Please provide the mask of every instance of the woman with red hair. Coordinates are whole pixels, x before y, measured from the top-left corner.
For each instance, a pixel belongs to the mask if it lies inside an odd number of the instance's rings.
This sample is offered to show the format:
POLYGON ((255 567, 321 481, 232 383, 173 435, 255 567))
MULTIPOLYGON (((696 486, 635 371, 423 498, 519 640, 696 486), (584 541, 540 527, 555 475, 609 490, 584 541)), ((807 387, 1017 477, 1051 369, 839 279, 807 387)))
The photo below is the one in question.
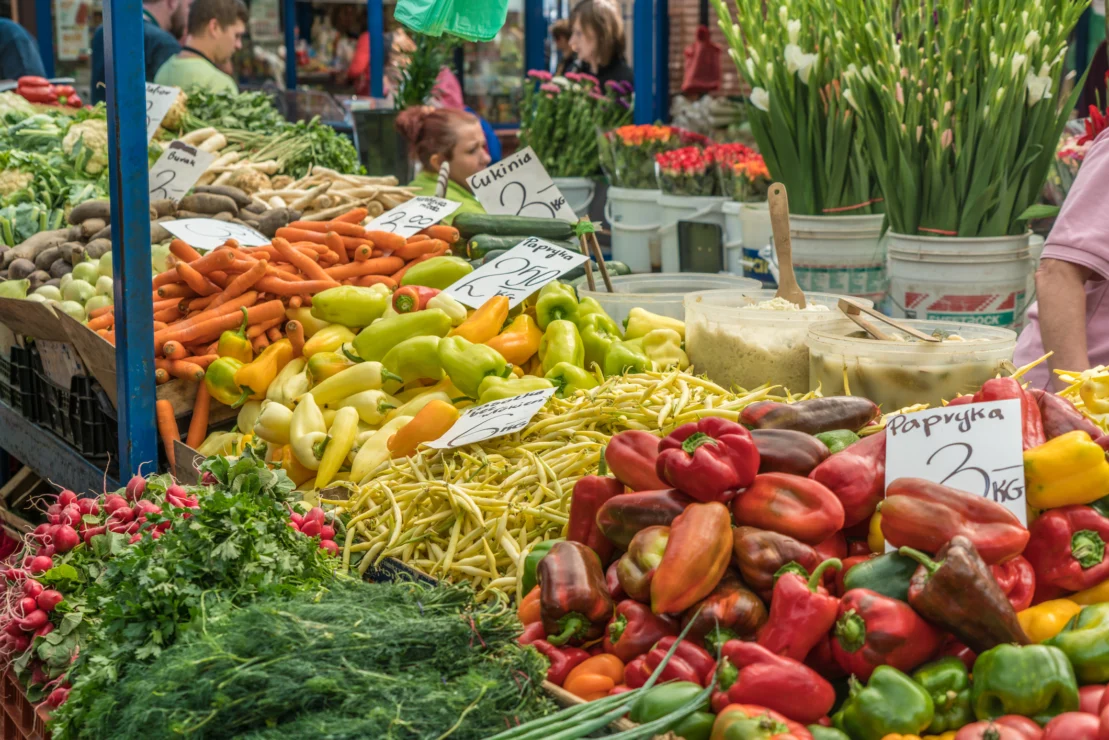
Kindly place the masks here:
POLYGON ((445 161, 450 163, 450 178, 445 198, 462 204, 455 214, 464 212, 485 213, 483 209, 470 190, 466 179, 489 166, 491 159, 486 149, 485 135, 478 117, 458 109, 415 106, 402 111, 397 118, 396 126, 410 144, 411 153, 420 163, 423 169, 409 185, 420 189, 418 195, 435 195, 439 169, 445 161))

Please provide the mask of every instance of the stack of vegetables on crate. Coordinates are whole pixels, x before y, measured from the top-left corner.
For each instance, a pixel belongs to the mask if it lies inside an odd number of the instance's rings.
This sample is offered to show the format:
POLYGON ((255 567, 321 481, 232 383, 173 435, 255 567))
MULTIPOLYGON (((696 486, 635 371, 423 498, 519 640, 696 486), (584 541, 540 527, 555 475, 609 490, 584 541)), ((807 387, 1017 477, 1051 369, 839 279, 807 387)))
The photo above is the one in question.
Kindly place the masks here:
POLYGON ((1109 461, 1095 439, 1103 432, 1064 398, 1024 390, 1015 378, 997 378, 951 404, 1020 399, 1030 528, 997 502, 920 479, 900 478, 885 486, 885 431, 875 406, 864 399, 844 397, 748 404, 735 420, 708 417, 680 426, 663 438, 635 430, 614 435, 603 453, 609 472, 580 478, 573 488, 566 538, 537 545, 524 555, 521 642, 533 645, 551 661, 547 679, 589 702, 641 687, 670 651, 674 652, 655 686, 631 707, 630 719, 643 723, 668 715, 666 729, 687 740, 767 738, 881 740, 912 738, 1094 740, 1109 732, 1109 631, 1109 461))

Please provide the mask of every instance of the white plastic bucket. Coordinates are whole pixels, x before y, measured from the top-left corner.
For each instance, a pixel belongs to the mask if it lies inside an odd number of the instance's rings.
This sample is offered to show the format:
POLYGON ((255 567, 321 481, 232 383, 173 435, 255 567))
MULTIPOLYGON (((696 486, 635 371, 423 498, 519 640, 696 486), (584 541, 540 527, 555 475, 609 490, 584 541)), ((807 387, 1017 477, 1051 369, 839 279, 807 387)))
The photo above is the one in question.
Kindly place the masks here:
POLYGON ((790 214, 790 230, 795 274, 799 285, 805 291, 841 294, 869 299, 878 305, 884 297, 887 287, 885 240, 880 238, 884 215, 824 216, 796 215, 790 214))
POLYGON ((656 190, 609 187, 605 209, 605 218, 611 229, 612 259, 624 263, 635 273, 649 273, 652 269, 652 255, 658 252, 660 219, 658 201, 660 193, 656 190))
POLYGON ((718 224, 722 229, 726 226, 722 205, 726 203, 726 198, 722 196, 679 196, 662 193, 659 197, 659 204, 662 224, 660 228, 661 264, 663 273, 680 273, 680 258, 678 228, 678 221, 687 221, 718 224))
POLYGON ((915 319, 955 321, 1003 327, 1017 326, 1023 315, 1029 275, 1032 265, 1029 254, 1029 235, 980 238, 959 238, 903 235, 890 232, 889 239, 890 296, 893 316, 915 319))
POLYGON ((558 189, 566 199, 567 204, 572 208, 579 218, 588 216, 590 206, 595 195, 596 185, 592 179, 581 177, 557 177, 552 179, 558 189))
POLYGON ((777 284, 769 263, 760 253, 762 249, 771 243, 772 231, 770 220, 768 203, 764 202, 734 204, 738 207, 738 229, 742 236, 739 258, 742 262, 743 270, 742 274, 746 277, 758 280, 767 288, 775 288, 777 284))

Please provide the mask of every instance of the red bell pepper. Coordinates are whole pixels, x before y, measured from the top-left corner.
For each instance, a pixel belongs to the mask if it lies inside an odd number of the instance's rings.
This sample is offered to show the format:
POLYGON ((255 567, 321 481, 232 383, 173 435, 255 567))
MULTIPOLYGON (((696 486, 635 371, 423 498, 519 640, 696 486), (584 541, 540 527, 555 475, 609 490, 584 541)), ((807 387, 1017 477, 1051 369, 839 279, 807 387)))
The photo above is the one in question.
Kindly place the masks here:
MULTIPOLYGON (((706 687, 715 676, 716 662, 706 650, 690 642, 683 640, 659 676, 657 683, 672 681, 688 681, 706 687)), ((678 638, 671 636, 663 638, 644 655, 631 661, 625 668, 625 684, 631 688, 638 688, 644 685, 652 673, 656 670, 678 638)))
POLYGON ((1043 732, 1039 725, 1029 718, 1018 715, 1005 715, 992 719, 983 720, 966 725, 959 730, 955 736, 955 740, 1042 740, 1043 732))
POLYGON ((1035 399, 1040 412, 1044 428, 1045 437, 1049 440, 1072 431, 1078 430, 1086 432, 1091 438, 1095 440, 1104 433, 1077 409, 1071 401, 1055 394, 1036 388, 1030 388, 1025 391, 1035 399))
POLYGON ((1079 692, 1079 699, 1080 703, 1079 710, 1090 714, 1098 715, 1102 702, 1106 697, 1106 685, 1088 685, 1080 687, 1079 692))
POLYGON ((783 716, 779 713, 765 707, 754 705, 733 704, 726 707, 719 713, 713 725, 711 740, 812 740, 812 735, 806 727, 783 716))
POLYGON ((602 533, 619 548, 626 550, 637 532, 649 526, 667 526, 693 502, 691 498, 675 489, 658 490, 624 494, 611 498, 601 506, 596 516, 597 525, 602 533))
MULTIPOLYGON (((868 542, 864 539, 849 539, 848 544, 848 557, 862 556, 874 554, 871 550, 868 542)), ((868 531, 869 527, 869 521, 864 524, 856 525, 855 530, 861 526, 868 531)), ((846 536, 851 537, 856 535, 847 534, 846 536)), ((848 530, 844 530, 846 535, 848 530)), ((863 532, 864 535, 869 532, 863 532)))
POLYGON ((606 571, 605 576, 606 584, 611 598, 616 603, 627 598, 627 594, 620 585, 617 571, 619 560, 616 560, 609 565, 606 571))
POLYGON ((820 636, 814 647, 810 651, 804 663, 820 675, 829 680, 834 680, 848 675, 836 660, 832 647, 835 637, 829 633, 820 636))
POLYGON ((899 478, 889 485, 882 508, 881 529, 887 543, 897 547, 905 546, 934 554, 953 537, 959 535, 968 537, 986 564, 1001 563, 1022 553, 1029 541, 1029 534, 1014 514, 1000 504, 981 497, 918 478, 899 478))
POLYGON ((885 460, 886 436, 884 431, 863 438, 858 442, 830 457, 818 466, 809 474, 810 478, 826 486, 841 502, 844 512, 844 527, 848 528, 870 519, 885 494, 885 460))
POLYGON ((871 401, 862 397, 846 396, 824 397, 789 403, 765 401, 752 404, 744 408, 740 416, 739 422, 754 429, 789 429, 813 435, 825 432, 845 429, 854 431, 862 428, 880 415, 879 407, 871 401))
POLYGON ((856 555, 844 558, 842 568, 835 573, 835 587, 834 591, 836 595, 841 596, 845 593, 846 589, 844 583, 844 579, 846 575, 854 566, 878 556, 876 553, 869 553, 864 555, 856 555))
POLYGON ((730 704, 757 704, 775 711, 790 719, 803 724, 814 724, 831 709, 835 701, 834 688, 813 669, 794 659, 779 655, 755 643, 732 640, 724 644, 717 684, 720 690, 714 692, 712 698, 713 710, 720 712, 730 704))
POLYGON ((1018 556, 1003 563, 990 566, 991 571, 998 584, 1006 595, 1013 607, 1014 611, 1018 612, 1030 607, 1036 587, 1035 571, 1027 559, 1022 556, 1018 556))
POLYGON ((1024 555, 1034 570, 1037 586, 1053 587, 1074 591, 1085 590, 1109 578, 1109 554, 1106 550, 1106 544, 1109 540, 1109 520, 1090 506, 1072 505, 1046 511, 1031 526, 1029 539, 1024 555))
POLYGON ((579 648, 571 647, 557 647, 544 640, 538 640, 530 644, 548 659, 550 666, 547 673, 546 679, 556 685, 561 686, 569 674, 575 667, 591 657, 589 653, 579 648))
POLYGON ((420 311, 425 309, 429 301, 441 292, 439 289, 413 285, 409 285, 398 288, 393 295, 392 304, 395 311, 402 314, 420 311))
POLYGON ((608 625, 603 643, 604 651, 617 657, 626 664, 649 651, 662 638, 677 634, 676 624, 670 618, 653 614, 648 606, 630 599, 620 602, 616 607, 615 617, 608 625))
POLYGON ((518 644, 523 645, 528 645, 532 644, 538 640, 544 640, 546 635, 541 622, 533 622, 525 626, 523 633, 517 639, 518 644))
POLYGON ((634 492, 662 490, 668 487, 655 473, 660 441, 659 437, 643 430, 625 430, 613 436, 605 449, 604 458, 613 475, 634 492))
POLYGON ((876 667, 886 664, 907 673, 932 658, 940 647, 943 635, 916 613, 907 603, 864 589, 851 589, 841 600, 832 649, 837 661, 844 670, 855 675, 861 680, 868 680, 876 667))
POLYGON ((959 658, 970 672, 973 670, 973 666, 978 654, 952 636, 950 634, 945 640, 937 656, 937 660, 941 658, 951 656, 959 658))
POLYGON ((786 656, 796 661, 803 661, 814 646, 835 625, 838 614, 839 600, 819 585, 828 569, 842 569, 842 562, 836 558, 821 563, 807 580, 790 571, 781 575, 774 587, 768 621, 758 636, 758 644, 773 653, 786 656))
POLYGON ((817 552, 822 555, 824 559, 837 558, 842 560, 848 557, 848 544, 842 531, 838 531, 823 541, 814 546, 817 552))
POLYGON ((842 504, 830 490, 819 482, 799 476, 782 473, 759 474, 747 489, 733 500, 732 509, 736 523, 780 532, 812 545, 818 545, 841 529, 844 522, 844 510, 842 504))
POLYGON ((563 541, 555 544, 539 564, 537 570, 540 592, 542 623, 552 645, 560 646, 568 642, 584 643, 601 637, 613 612, 613 603, 607 589, 599 560, 594 552, 586 546, 575 542, 563 541))
POLYGON ((1005 400, 1019 400, 1021 409, 1022 446, 1025 451, 1046 442, 1044 424, 1036 398, 1024 390, 1015 378, 992 378, 985 382, 982 387, 974 396, 974 402, 978 403, 1005 400))
POLYGON ((716 417, 707 417, 697 422, 686 424, 676 429, 660 442, 656 470, 661 479, 701 502, 726 502, 751 483, 757 474, 760 460, 758 450, 749 431, 737 423, 716 417))
POLYGON ((705 598, 686 611, 682 619, 682 629, 694 622, 687 635, 688 640, 704 645, 714 655, 718 646, 732 639, 751 639, 766 622, 768 617, 767 610, 761 599, 745 585, 735 572, 729 569, 713 591, 705 598))
POLYGON ((718 502, 692 504, 672 522, 664 554, 651 582, 651 608, 657 614, 683 612, 712 592, 723 576, 731 559, 733 541, 730 515, 726 506, 718 502))
POLYGON ((811 435, 801 432, 783 429, 755 429, 751 433, 760 454, 759 473, 778 472, 806 476, 829 456, 829 451, 826 445, 811 435))
POLYGON ((1041 740, 1098 740, 1099 718, 1095 715, 1074 711, 1063 713, 1052 718, 1044 728, 1041 740))
POLYGON ((34 87, 18 89, 17 92, 23 97, 30 102, 51 105, 57 105, 57 99, 52 86, 48 87, 34 87))
POLYGON ((617 576, 620 586, 630 598, 648 604, 651 598, 651 585, 658 567, 662 561, 670 536, 670 527, 654 526, 642 530, 634 537, 627 551, 617 562, 617 576))
POLYGON ((825 559, 812 547, 784 534, 742 526, 733 529, 733 557, 745 583, 758 593, 764 600, 769 600, 778 575, 784 567, 795 564, 808 573, 825 559))
POLYGON ((578 480, 573 486, 566 539, 584 544, 595 551, 603 564, 607 564, 611 557, 614 547, 612 542, 604 536, 597 524, 597 514, 601 506, 610 499, 623 493, 625 487, 619 480, 605 475, 603 461, 599 474, 586 476, 578 480))

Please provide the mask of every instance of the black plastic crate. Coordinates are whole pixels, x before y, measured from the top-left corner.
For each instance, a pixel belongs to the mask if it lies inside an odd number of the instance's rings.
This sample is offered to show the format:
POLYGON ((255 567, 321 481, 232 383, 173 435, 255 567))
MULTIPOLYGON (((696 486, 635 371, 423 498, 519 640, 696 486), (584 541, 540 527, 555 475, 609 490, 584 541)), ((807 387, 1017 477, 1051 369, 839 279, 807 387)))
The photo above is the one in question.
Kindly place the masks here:
POLYGON ((71 420, 70 406, 71 400, 70 391, 53 383, 40 368, 34 372, 36 392, 34 398, 34 421, 40 426, 53 432, 71 445, 75 443, 71 420))
POLYGON ((35 369, 41 370, 41 361, 38 357, 37 351, 32 347, 25 347, 13 346, 10 353, 10 383, 12 388, 11 399, 11 404, 13 408, 21 410, 24 417, 36 422, 35 395, 35 369))
POLYGON ((106 394, 100 385, 94 378, 86 376, 77 376, 72 379, 70 391, 70 425, 74 437, 73 444, 83 454, 89 457, 115 456, 118 446, 118 423, 115 410, 106 394))

